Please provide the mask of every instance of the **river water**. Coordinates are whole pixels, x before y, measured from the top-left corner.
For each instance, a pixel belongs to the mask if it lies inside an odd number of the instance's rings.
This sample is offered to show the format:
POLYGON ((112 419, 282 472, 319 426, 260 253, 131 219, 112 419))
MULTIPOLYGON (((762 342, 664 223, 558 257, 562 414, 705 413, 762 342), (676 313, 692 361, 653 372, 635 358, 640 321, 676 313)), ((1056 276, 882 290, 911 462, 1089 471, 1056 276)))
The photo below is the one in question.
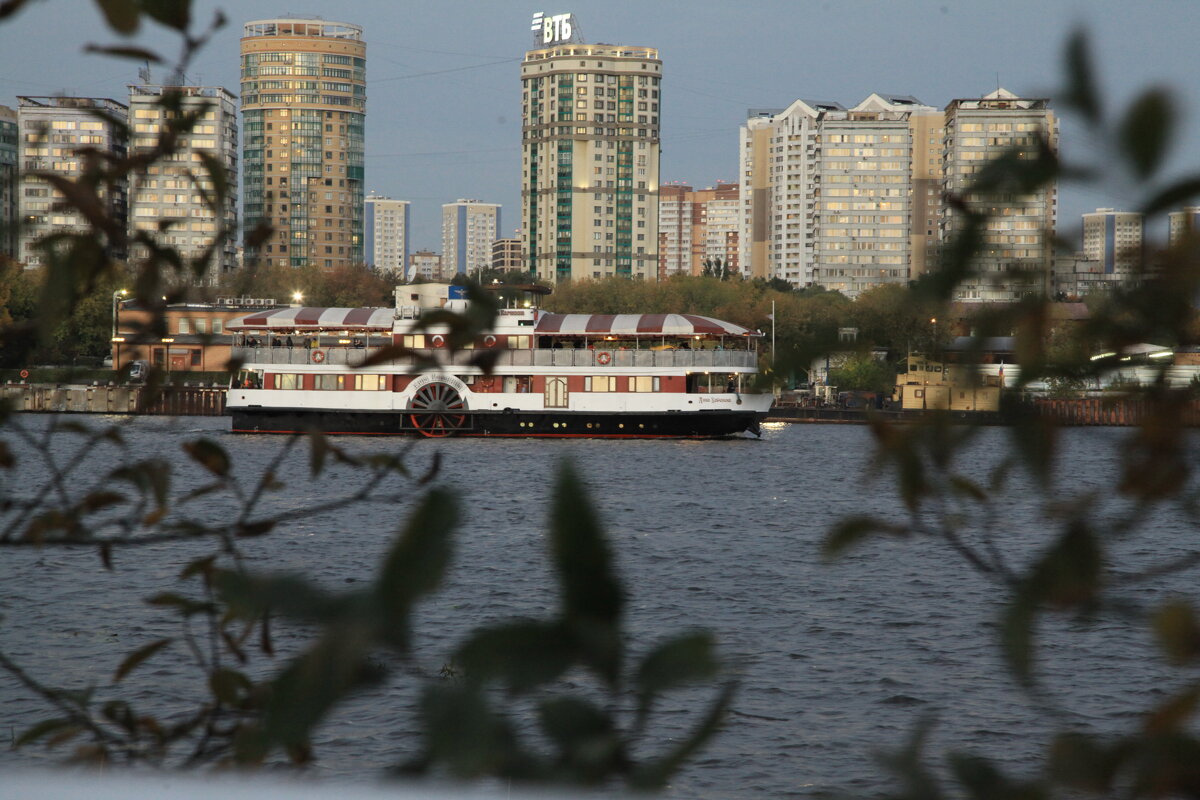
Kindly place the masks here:
MULTIPOLYGON (((937 720, 928 746, 934 763, 950 748, 989 755, 1014 774, 1032 774, 1055 723, 1007 676, 994 639, 1002 594, 935 541, 878 541, 830 564, 819 557, 820 543, 833 521, 849 513, 901 514, 893 483, 876 475, 870 431, 858 425, 769 425, 761 440, 691 441, 442 440, 416 442, 407 459, 418 473, 440 455, 439 482, 458 491, 463 515, 453 572, 443 590, 417 612, 416 662, 388 684, 341 707, 317 737, 315 775, 331 781, 370 781, 415 751, 413 700, 422 676, 434 677, 456 641, 478 623, 546 613, 557 597, 545 555, 545 515, 557 465, 570 458, 584 477, 609 531, 628 598, 628 631, 635 653, 677 632, 702 626, 713 631, 741 684, 723 730, 673 781, 665 796, 688 798, 873 796, 891 785, 874 754, 900 747, 922 718, 937 720)), ((174 544, 117 552, 113 572, 101 570, 94 552, 0 550, 0 648, 35 674, 58 686, 106 685, 124 653, 177 629, 166 615, 146 609, 144 597, 183 588, 174 576, 202 547, 174 544)), ((1136 726, 1136 714, 1180 684, 1140 628, 1120 619, 1093 622, 1055 621, 1042 627, 1044 684, 1069 725, 1117 733, 1136 726)), ((407 511, 401 504, 363 506, 306 518, 246 545, 252 570, 303 572, 335 591, 367 580, 407 511)), ((124 423, 131 452, 170 460, 176 489, 195 488, 204 478, 179 450, 182 441, 208 435, 232 451, 244 480, 259 474, 285 443, 281 437, 228 435, 226 418, 139 418, 124 423)), ((1118 512, 1104 487, 1111 485, 1115 449, 1128 433, 1115 429, 1066 429, 1056 499, 1092 491, 1095 516, 1118 512)), ((1000 543, 1017 564, 1032 557, 1051 537, 1028 479, 1017 475, 997 512, 1000 543)), ((1110 573, 1124 573, 1192 548, 1195 531, 1174 514, 1161 513, 1147 532, 1116 542, 1110 573)), ((196 674, 166 652, 139 669, 132 693, 139 703, 166 710, 185 700, 197 683, 196 674)), ((304 455, 286 458, 279 472, 285 487, 270 501, 282 510, 347 492, 353 478, 336 470, 312 481, 304 455)), ((696 717, 712 691, 695 689, 669 697, 641 752, 664 750, 696 717)), ((0 672, 0 725, 5 738, 52 714, 0 672)), ((1005 452, 1008 430, 984 429, 962 466, 978 477, 1005 452)), ((1132 596, 1145 601, 1194 592, 1194 576, 1166 577, 1132 596)), ((54 755, 37 746, 0 752, 0 768, 46 764, 54 755)), ((354 454, 395 452, 407 443, 355 436, 337 441, 354 454)), ((16 445, 25 466, 8 491, 27 495, 42 479, 26 446, 16 445)), ((104 450, 83 466, 80 480, 109 466, 114 453, 104 450)), ((51 446, 58 459, 75 462, 73 438, 58 437, 51 446)), ((284 652, 303 643, 304 632, 284 629, 279 636, 284 652)), ((201 498, 202 514, 226 513, 219 498, 201 498)), ((49 417, 25 415, 21 423, 36 432, 49 417)), ((411 481, 399 485, 410 497, 421 491, 411 481)))

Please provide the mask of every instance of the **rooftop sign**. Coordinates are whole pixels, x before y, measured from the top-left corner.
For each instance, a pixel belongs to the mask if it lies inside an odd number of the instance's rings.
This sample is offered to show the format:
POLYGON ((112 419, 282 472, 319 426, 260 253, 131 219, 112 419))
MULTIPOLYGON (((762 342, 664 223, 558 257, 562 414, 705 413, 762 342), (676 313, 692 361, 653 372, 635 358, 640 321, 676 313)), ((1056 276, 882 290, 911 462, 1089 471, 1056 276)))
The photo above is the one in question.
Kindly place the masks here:
POLYGON ((550 15, 543 12, 536 12, 533 16, 531 27, 537 45, 543 47, 575 40, 576 26, 573 14, 565 13, 550 15))

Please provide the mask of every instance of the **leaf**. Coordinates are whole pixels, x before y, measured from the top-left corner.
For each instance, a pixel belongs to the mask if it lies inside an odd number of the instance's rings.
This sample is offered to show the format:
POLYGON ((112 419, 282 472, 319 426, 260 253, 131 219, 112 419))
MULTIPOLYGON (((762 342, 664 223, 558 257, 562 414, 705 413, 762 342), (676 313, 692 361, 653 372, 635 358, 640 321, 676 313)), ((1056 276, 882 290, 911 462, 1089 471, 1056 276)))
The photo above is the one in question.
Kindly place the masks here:
POLYGON ((1129 109, 1118 131, 1119 143, 1135 175, 1143 181, 1152 177, 1166 155, 1173 122, 1172 102, 1163 89, 1149 89, 1140 96, 1129 109))
POLYGON ((1177 601, 1168 604, 1158 610, 1153 619, 1153 627, 1160 645, 1171 663, 1182 666, 1195 659, 1200 653, 1200 624, 1197 620, 1193 608, 1185 602, 1177 601))
POLYGON ((822 556, 827 559, 837 558, 869 537, 879 534, 886 534, 894 536, 901 536, 907 534, 907 530, 871 516, 851 516, 839 521, 826 537, 822 545, 822 556))
POLYGON ((219 668, 211 673, 209 677, 209 686, 214 698, 228 706, 236 706, 240 704, 241 698, 250 692, 253 686, 248 677, 239 671, 227 668, 219 668))
POLYGON ((136 32, 139 22, 139 10, 135 0, 96 0, 105 17, 108 24, 111 28, 119 33, 127 35, 136 32))
POLYGON ((25 745, 36 741, 54 732, 75 724, 72 720, 64 718, 56 718, 39 722, 28 729, 15 740, 14 747, 19 748, 25 745))
POLYGON ((1141 212, 1148 217, 1186 205, 1196 197, 1200 195, 1200 175, 1194 175, 1180 180, 1161 190, 1142 206, 1141 212))
POLYGON ((631 786, 642 789, 660 789, 688 758, 702 747, 717 731, 731 702, 736 686, 733 682, 725 685, 705 715, 690 735, 662 757, 638 766, 631 775, 629 781, 631 786))
POLYGON ((164 592, 153 596, 145 601, 150 605, 175 609, 185 618, 200 613, 212 613, 216 611, 215 605, 207 602, 196 601, 174 593, 164 592))
POLYGON ((1087 36, 1083 30, 1075 30, 1069 38, 1065 52, 1065 66, 1067 82, 1064 99, 1067 104, 1074 107, 1090 122, 1094 124, 1100 123, 1102 116, 1100 97, 1096 89, 1087 36))
POLYGON ((321 431, 315 429, 308 432, 308 436, 310 444, 310 467, 311 475, 314 479, 320 475, 324 467, 329 449, 327 440, 321 431))
POLYGON ((134 651, 123 660, 114 673, 113 683, 119 682, 134 669, 155 654, 174 641, 170 638, 166 638, 148 644, 134 651))
POLYGON ((427 758, 435 762, 443 763, 454 776, 465 778, 501 773, 516 751, 515 735, 509 726, 490 709, 486 700, 470 683, 454 686, 438 685, 427 688, 420 701, 420 715, 423 725, 427 758))
POLYGON ((328 628, 316 645, 293 661, 273 682, 264 720, 263 735, 268 746, 301 747, 307 745, 310 732, 339 701, 353 691, 379 681, 384 673, 365 659, 371 644, 363 624, 346 624, 328 628))
POLYGON ((714 653, 714 639, 711 633, 703 631, 679 636, 659 645, 642 660, 635 677, 635 683, 639 692, 639 717, 643 717, 648 711, 655 696, 665 691, 713 677, 721 670, 714 653))
POLYGON ((212 440, 202 438, 192 441, 186 442, 181 446, 196 462, 215 475, 223 477, 228 475, 230 467, 230 460, 226 451, 212 440))
POLYGON ((577 783, 594 784, 603 781, 622 760, 622 742, 614 732, 613 721, 607 713, 585 699, 572 697, 559 697, 542 701, 538 710, 542 731, 561 749, 559 760, 569 771, 569 777, 577 783))
POLYGON ((85 47, 85 52, 120 58, 125 58, 138 61, 144 61, 157 64, 162 63, 162 58, 153 51, 143 48, 128 46, 107 46, 89 45, 85 47))
POLYGON ((253 619, 270 612, 296 619, 333 623, 344 618, 359 600, 355 596, 335 597, 301 577, 291 576, 252 576, 232 571, 221 571, 216 574, 214 581, 221 601, 228 605, 230 614, 243 619, 253 619))
POLYGON ((442 488, 430 491, 409 520, 404 530, 386 557, 375 590, 376 602, 381 615, 380 620, 393 644, 403 648, 407 646, 408 615, 414 602, 423 595, 432 592, 439 584, 452 556, 451 533, 458 520, 454 495, 442 488))
POLYGON ((1121 764, 1120 752, 1111 752, 1092 737, 1077 733, 1070 733, 1057 736, 1051 747, 1048 771, 1054 782, 1073 789, 1086 791, 1099 795, 1110 795, 1113 777, 1121 764))
POLYGON ((571 637, 561 625, 533 620, 520 620, 475 631, 455 654, 454 661, 465 669, 467 678, 476 681, 499 679, 511 692, 524 693, 559 678, 573 663, 575 648, 571 637))
POLYGON ((191 22, 190 0, 138 0, 143 13, 160 23, 181 32, 186 32, 191 22))
POLYGON ((583 657, 612 687, 619 681, 621 646, 619 624, 623 601, 621 588, 613 571, 612 556, 589 498, 570 464, 564 462, 560 469, 551 509, 550 536, 552 559, 563 592, 563 616, 581 646, 583 657))
POLYGON ((1194 716, 1200 700, 1200 687, 1193 687, 1169 699, 1154 709, 1144 722, 1144 729, 1147 735, 1161 735, 1171 733, 1183 733, 1187 731, 1189 720, 1194 716))

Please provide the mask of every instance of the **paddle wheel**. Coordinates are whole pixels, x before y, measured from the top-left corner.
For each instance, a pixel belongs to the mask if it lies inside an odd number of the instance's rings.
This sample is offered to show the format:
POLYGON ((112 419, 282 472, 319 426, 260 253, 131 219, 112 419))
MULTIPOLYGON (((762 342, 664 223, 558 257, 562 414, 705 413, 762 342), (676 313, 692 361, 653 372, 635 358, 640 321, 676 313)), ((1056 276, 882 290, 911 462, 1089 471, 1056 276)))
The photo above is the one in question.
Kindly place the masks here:
POLYGON ((408 412, 412 426, 423 435, 429 437, 443 437, 451 435, 464 428, 467 418, 467 403, 453 386, 442 382, 433 382, 423 386, 415 392, 408 405, 408 412))

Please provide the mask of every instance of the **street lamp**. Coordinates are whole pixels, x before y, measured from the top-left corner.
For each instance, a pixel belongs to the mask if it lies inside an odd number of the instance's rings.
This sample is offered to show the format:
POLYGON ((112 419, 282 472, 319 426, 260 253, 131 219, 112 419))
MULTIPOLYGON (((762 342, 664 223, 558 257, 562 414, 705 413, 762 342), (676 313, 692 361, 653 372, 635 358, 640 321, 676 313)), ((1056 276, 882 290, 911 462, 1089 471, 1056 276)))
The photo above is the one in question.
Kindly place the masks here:
POLYGON ((118 306, 120 299, 128 294, 127 290, 120 290, 114 291, 112 298, 113 302, 112 309, 112 330, 111 337, 114 338, 117 336, 117 324, 118 306))
POLYGON ((171 337, 161 338, 161 341, 164 345, 164 358, 166 369, 166 382, 170 384, 171 355, 170 350, 170 344, 176 341, 171 337))
POLYGON ((303 298, 303 294, 298 290, 293 292, 292 297, 294 303, 299 305, 303 298))

